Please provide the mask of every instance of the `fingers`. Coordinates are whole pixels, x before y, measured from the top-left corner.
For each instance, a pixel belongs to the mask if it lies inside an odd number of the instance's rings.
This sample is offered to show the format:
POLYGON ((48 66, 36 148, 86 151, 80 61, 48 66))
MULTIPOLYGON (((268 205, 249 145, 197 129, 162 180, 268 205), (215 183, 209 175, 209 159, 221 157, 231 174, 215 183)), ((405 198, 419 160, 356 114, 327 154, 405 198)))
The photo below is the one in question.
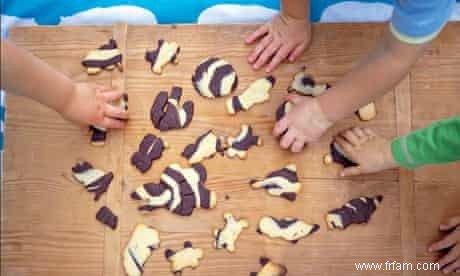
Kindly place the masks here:
POLYGON ((249 44, 253 43, 256 40, 260 37, 266 34, 269 30, 269 24, 264 24, 255 31, 248 36, 247 37, 245 40, 246 43, 249 44))
POLYGON ((442 239, 437 242, 433 243, 429 248, 430 253, 431 252, 438 251, 449 248, 456 244, 458 242, 456 238, 456 233, 458 236, 458 232, 457 234, 455 231, 447 235, 442 239))
POLYGON ((296 105, 302 101, 303 97, 304 96, 300 96, 296 94, 288 94, 285 96, 285 100, 289 101, 290 102, 295 105, 296 105))
POLYGON ((257 60, 260 55, 267 47, 272 41, 273 37, 271 35, 267 35, 257 44, 253 51, 249 56, 248 59, 249 63, 253 63, 257 60))
MULTIPOLYGON (((453 248, 445 255, 438 261, 439 266, 441 267, 445 267, 445 266, 454 262, 459 258, 460 252, 460 246, 457 246, 453 248)), ((444 269, 443 270, 444 272, 444 269)))
POLYGON ((368 128, 363 128, 363 132, 370 138, 373 138, 377 136, 375 133, 375 132, 368 128))
POLYGON ((281 138, 280 145, 283 149, 287 149, 291 146, 294 141, 296 137, 295 132, 291 129, 289 129, 285 135, 281 138))
POLYGON ((352 152, 353 150, 353 145, 346 140, 342 137, 340 136, 336 136, 334 140, 335 140, 335 144, 336 142, 342 150, 346 152, 343 153, 347 154, 352 152))
POLYGON ((271 43, 261 54, 255 63, 253 67, 256 69, 258 69, 260 68, 268 62, 268 60, 272 58, 276 52, 280 49, 281 45, 282 45, 280 41, 276 40, 272 42, 271 43))
POLYGON ((452 263, 445 267, 442 271, 445 275, 446 274, 453 272, 460 272, 460 259, 457 259, 456 261, 452 263))
POLYGON ((359 166, 354 166, 352 167, 348 167, 343 169, 340 174, 341 177, 354 176, 362 174, 361 167, 359 166))
POLYGON ((107 116, 112 118, 125 120, 128 119, 128 112, 125 110, 119 107, 116 107, 110 104, 106 104, 104 114, 107 116))
POLYGON ((103 92, 102 91, 102 95, 104 99, 106 102, 110 102, 118 100, 122 97, 125 93, 121 91, 110 89, 111 90, 107 90, 103 92))
POLYGON ((267 73, 271 72, 271 71, 279 65, 282 61, 286 59, 292 49, 292 46, 290 45, 283 45, 276 54, 271 61, 267 67, 266 70, 267 73))
POLYGON ((351 144, 356 147, 360 145, 360 140, 358 136, 356 135, 354 131, 350 129, 345 131, 340 134, 343 137, 351 144))
POLYGON ((291 151, 295 153, 301 152, 305 145, 305 142, 303 140, 299 139, 295 139, 295 140, 291 147, 291 151))
POLYGON ((287 117, 283 117, 280 121, 277 122, 274 128, 273 133, 274 136, 277 137, 283 134, 287 129, 289 125, 289 121, 288 121, 287 117))
POLYGON ((306 48, 307 44, 308 43, 304 42, 296 46, 289 56, 289 60, 290 62, 294 62, 303 52, 306 48))
POLYGON ((100 126, 106 128, 110 128, 117 129, 124 128, 126 124, 124 121, 111 118, 107 117, 104 117, 103 121, 99 124, 100 126))
POLYGON ((359 139, 363 140, 367 140, 367 136, 364 132, 363 129, 362 129, 358 127, 354 127, 353 129, 352 127, 352 130, 359 139))
POLYGON ((440 230, 443 231, 448 231, 458 226, 460 226, 460 216, 456 216, 458 217, 453 217, 448 220, 447 223, 445 223, 440 225, 440 230))

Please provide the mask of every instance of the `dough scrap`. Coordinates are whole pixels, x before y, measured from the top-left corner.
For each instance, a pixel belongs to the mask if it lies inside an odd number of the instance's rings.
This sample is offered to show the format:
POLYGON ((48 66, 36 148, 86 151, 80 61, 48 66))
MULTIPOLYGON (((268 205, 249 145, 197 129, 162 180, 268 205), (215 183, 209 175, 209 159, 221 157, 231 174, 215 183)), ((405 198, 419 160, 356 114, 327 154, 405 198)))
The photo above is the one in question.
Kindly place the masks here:
POLYGON ((252 272, 251 271, 250 276, 283 276, 287 275, 287 268, 283 265, 274 263, 269 259, 265 257, 261 257, 259 261, 262 267, 260 271, 258 272, 252 272))
POLYGON ((100 222, 108 226, 113 230, 115 230, 117 226, 118 222, 118 218, 108 207, 104 206, 102 206, 96 214, 96 219, 100 222))
POLYGON ((149 183, 143 185, 139 187, 131 194, 131 198, 135 200, 142 200, 148 202, 138 208, 142 211, 152 211, 158 208, 167 208, 174 213, 183 216, 190 216, 195 208, 199 208, 210 209, 216 207, 216 196, 215 192, 211 191, 204 187, 207 176, 206 168, 198 162, 189 168, 182 168, 177 164, 170 165, 163 171, 159 184, 149 183))
POLYGON ((303 96, 317 96, 325 91, 330 88, 330 84, 317 84, 311 75, 308 75, 305 71, 306 67, 302 67, 302 68, 299 72, 295 74, 291 84, 287 89, 289 93, 295 92, 296 93, 303 96))
POLYGON ((215 239, 214 246, 216 249, 220 249, 224 248, 230 252, 234 252, 236 248, 235 249, 235 244, 239 236, 243 230, 249 226, 248 220, 243 219, 237 220, 230 212, 224 213, 225 226, 221 229, 214 229, 214 235, 215 239))
POLYGON ((268 101, 270 97, 269 93, 276 81, 275 77, 271 76, 266 76, 268 77, 261 78, 251 83, 247 89, 239 96, 234 96, 226 101, 226 105, 228 113, 233 115, 240 111, 246 111, 250 109, 253 105, 262 103, 268 101))
POLYGON ((169 96, 167 92, 163 91, 158 94, 152 106, 150 116, 154 127, 162 131, 166 131, 175 129, 179 129, 187 127, 190 123, 193 117, 194 111, 194 105, 192 101, 186 101, 181 108, 180 104, 180 100, 182 96, 182 87, 173 87, 169 96))
POLYGON ((156 50, 146 52, 145 57, 146 61, 151 63, 151 71, 157 74, 161 74, 166 64, 171 63, 178 64, 177 57, 180 51, 180 46, 175 42, 168 42, 162 39, 160 39, 157 46, 156 50))
POLYGON ((263 142, 261 137, 253 135, 253 131, 251 126, 243 124, 240 131, 239 135, 236 137, 227 137, 227 148, 225 153, 229 158, 233 158, 236 156, 241 159, 246 159, 248 150, 253 146, 261 146, 263 142))
POLYGON ((269 174, 262 181, 253 180, 249 181, 252 188, 257 189, 263 188, 271 195, 275 196, 279 196, 286 199, 290 201, 295 201, 298 193, 300 192, 302 186, 298 179, 297 172, 295 164, 290 164, 279 170, 274 171, 269 174))
POLYGON ((258 233, 266 235, 271 238, 281 238, 287 241, 289 241, 295 244, 301 239, 306 237, 318 231, 320 227, 318 224, 311 225, 304 222, 298 219, 286 217, 286 218, 279 219, 269 216, 265 216, 260 219, 258 229, 258 233))
POLYGON ((135 228, 130 240, 125 248, 123 256, 124 258, 123 262, 125 270, 127 275, 132 276, 139 276, 143 274, 143 265, 154 250, 159 248, 160 244, 160 239, 158 231, 152 227, 148 226, 144 224, 138 224, 135 228))
POLYGON ((171 266, 171 270, 174 275, 178 276, 182 275, 183 270, 189 267, 193 269, 199 266, 201 260, 204 254, 202 248, 193 248, 191 241, 185 241, 184 244, 184 248, 180 250, 176 251, 169 249, 165 250, 165 255, 166 259, 170 262, 171 266))
POLYGON ((93 168, 93 167, 90 163, 85 161, 81 161, 72 167, 72 174, 75 179, 85 187, 88 192, 94 193, 94 200, 97 201, 107 190, 113 178, 113 173, 109 172, 107 173, 101 170, 93 168))
POLYGON ((362 107, 356 112, 359 118, 363 121, 367 121, 371 120, 376 117, 377 114, 376 109, 374 102, 372 102, 362 107))
POLYGON ((153 161, 161 158, 163 152, 168 146, 166 142, 163 139, 152 134, 147 134, 140 143, 138 151, 134 153, 131 158, 131 162, 140 172, 145 173, 151 166, 153 161))
POLYGON ((122 55, 120 50, 118 49, 116 41, 114 39, 110 39, 108 43, 102 46, 96 50, 90 51, 82 61, 82 65, 87 68, 87 72, 90 76, 98 73, 102 70, 113 70, 116 66, 122 72, 122 55))
POLYGON ((192 77, 192 82, 195 89, 201 96, 209 98, 214 98, 228 95, 236 89, 238 82, 238 78, 234 69, 227 61, 216 57, 211 57, 201 63, 196 69, 192 77))
POLYGON ((325 155, 324 158, 324 162, 327 166, 333 162, 337 163, 341 165, 346 168, 347 167, 357 166, 359 165, 350 158, 345 155, 343 151, 337 143, 334 142, 330 144, 330 153, 325 155))
POLYGON ((367 223, 370 219, 371 215, 375 212, 379 204, 383 199, 383 196, 379 195, 375 197, 362 197, 353 199, 348 202, 340 208, 334 209, 328 212, 326 219, 329 229, 335 229, 337 228, 342 229, 348 228, 347 227, 352 224, 358 224, 367 223))
POLYGON ((210 130, 204 134, 197 138, 196 143, 187 145, 181 155, 187 159, 188 159, 189 164, 199 163, 205 159, 213 157, 216 153, 224 154, 224 149, 222 143, 223 138, 217 136, 210 130))

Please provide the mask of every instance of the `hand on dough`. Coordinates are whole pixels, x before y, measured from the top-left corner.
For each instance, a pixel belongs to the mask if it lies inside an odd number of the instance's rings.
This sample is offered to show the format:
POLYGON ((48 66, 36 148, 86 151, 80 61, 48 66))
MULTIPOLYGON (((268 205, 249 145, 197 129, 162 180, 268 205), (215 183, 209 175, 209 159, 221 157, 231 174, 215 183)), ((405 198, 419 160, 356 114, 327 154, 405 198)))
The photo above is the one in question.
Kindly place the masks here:
POLYGON ((447 234, 440 240, 432 244, 429 248, 429 252, 436 252, 446 250, 447 253, 441 257, 438 261, 440 268, 444 274, 455 272, 460 272, 460 216, 449 218, 448 223, 441 224, 439 229, 447 234))

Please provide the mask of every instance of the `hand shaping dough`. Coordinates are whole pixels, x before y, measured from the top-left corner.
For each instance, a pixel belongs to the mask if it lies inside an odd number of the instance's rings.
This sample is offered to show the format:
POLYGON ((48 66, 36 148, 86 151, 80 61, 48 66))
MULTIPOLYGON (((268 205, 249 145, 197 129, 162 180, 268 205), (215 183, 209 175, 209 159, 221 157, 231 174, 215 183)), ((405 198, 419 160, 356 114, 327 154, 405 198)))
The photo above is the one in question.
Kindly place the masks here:
POLYGON ((250 109, 253 105, 257 104, 262 103, 269 100, 270 96, 269 92, 275 84, 275 78, 272 76, 267 76, 267 77, 259 79, 250 84, 250 85, 242 94, 238 96, 234 96, 230 99, 228 99, 226 104, 228 113, 233 115, 240 111, 244 110, 246 111, 250 109))
POLYGON ((168 96, 168 93, 163 91, 158 94, 152 106, 151 111, 151 119, 154 127, 161 131, 165 131, 174 129, 178 129, 187 127, 190 123, 193 117, 194 111, 194 105, 192 101, 186 101, 181 107, 179 103, 182 96, 182 88, 178 87, 173 87, 170 96, 168 96))
POLYGON ((197 67, 193 76, 192 77, 192 82, 197 92, 203 97, 212 98, 226 96, 235 90, 237 86, 238 80, 235 70, 230 64, 223 59, 212 57, 203 62, 197 67))
POLYGON ((72 167, 72 173, 74 178, 83 185, 84 185, 88 192, 94 192, 94 200, 97 201, 102 194, 106 192, 113 178, 113 172, 106 173, 98 169, 93 168, 93 166, 89 162, 83 161, 78 163, 72 167))
POLYGON ((309 96, 318 96, 326 90, 330 88, 330 84, 322 84, 320 85, 316 84, 313 78, 305 73, 305 67, 302 67, 301 71, 296 73, 291 84, 287 89, 289 93, 294 92, 300 95, 309 96))
POLYGON ((159 248, 160 244, 159 234, 158 231, 151 227, 143 224, 138 224, 135 229, 124 251, 124 267, 127 275, 132 276, 139 276, 143 274, 143 266, 147 259, 151 254, 152 251, 159 248))
POLYGON ((284 116, 292 110, 293 106, 292 102, 286 101, 279 106, 276 112, 276 121, 277 121, 281 120, 284 116))
MULTIPOLYGON (((90 126, 90 131, 92 131, 91 140, 91 144, 95 146, 101 146, 105 145, 105 143, 107 136, 107 131, 105 128, 98 126, 90 126)), ((126 112, 128 109, 128 96, 129 95, 125 94, 117 101, 110 104, 114 106, 125 110, 126 112)))
POLYGON ((113 213, 108 207, 104 206, 100 208, 96 215, 96 219, 102 223, 108 226, 113 230, 115 230, 117 226, 118 221, 118 217, 114 214, 113 213))
POLYGON ((351 200, 340 208, 329 211, 326 218, 329 229, 344 229, 351 224, 356 224, 367 223, 379 204, 382 200, 383 196, 379 195, 372 198, 367 197, 363 197, 357 198, 351 200))
POLYGON ((220 249, 224 248, 231 252, 235 252, 235 244, 239 236, 243 230, 249 226, 247 220, 243 219, 239 220, 239 221, 235 219, 231 213, 227 212, 224 215, 225 224, 224 228, 220 229, 215 229, 214 232, 215 241, 214 246, 216 249, 220 249))
POLYGON ((288 217, 280 219, 275 218, 270 216, 264 216, 259 222, 258 233, 266 235, 271 238, 281 238, 287 241, 289 241, 295 244, 301 239, 305 237, 318 231, 320 227, 318 224, 311 225, 297 219, 288 217))
POLYGON ((131 163, 144 174, 151 166, 153 161, 161 158, 163 152, 168 146, 166 142, 162 140, 162 138, 154 136, 153 134, 147 134, 143 139, 139 146, 139 150, 132 155, 131 159, 131 163))
POLYGON ((202 208, 207 209, 214 208, 216 204, 216 197, 215 192, 208 191, 204 186, 207 176, 206 168, 199 163, 193 164, 191 168, 182 168, 177 164, 169 165, 163 172, 161 176, 160 184, 150 183, 145 184, 137 188, 131 195, 132 199, 147 201, 147 204, 139 207, 139 210, 152 211, 157 208, 168 208, 170 211, 182 216, 190 216, 195 208, 202 208))
POLYGON ((277 264, 273 262, 269 259, 265 257, 261 257, 260 259, 260 263, 262 266, 261 270, 258 272, 252 272, 251 271, 250 276, 283 276, 287 275, 287 268, 283 265, 277 264))
POLYGON ((177 57, 180 51, 179 45, 175 42, 168 42, 162 39, 158 40, 158 45, 156 50, 146 52, 145 57, 146 61, 150 62, 152 71, 157 74, 161 74, 164 67, 167 63, 177 64, 177 57))
POLYGON ((376 117, 376 108, 374 103, 372 102, 368 104, 360 108, 357 112, 358 117, 363 121, 368 121, 376 117))
POLYGON ((357 166, 358 164, 344 154, 343 151, 337 143, 334 142, 330 144, 330 153, 324 156, 324 163, 327 165, 332 164, 330 163, 335 162, 341 165, 346 168, 347 167, 357 166))
POLYGON ((109 70, 113 70, 116 66, 122 72, 122 55, 119 49, 118 49, 116 41, 114 39, 110 39, 108 43, 102 46, 98 49, 89 52, 82 62, 82 65, 87 68, 87 74, 91 75, 99 73, 102 69, 109 70))
POLYGON ((184 244, 184 248, 180 250, 176 251, 169 249, 165 250, 165 255, 166 259, 170 262, 171 266, 171 270, 174 275, 178 276, 182 275, 183 270, 188 267, 194 269, 199 266, 200 260, 203 256, 203 250, 200 248, 193 248, 192 243, 187 240, 184 244))
POLYGON ((224 150, 222 146, 222 137, 217 136, 210 130, 198 138, 194 144, 188 144, 181 155, 187 159, 188 159, 189 164, 199 163, 200 162, 207 158, 211 158, 217 153, 223 154, 224 150))
POLYGON ((251 180, 250 183, 251 187, 255 189, 264 188, 270 195, 282 197, 290 201, 294 201, 301 188, 301 184, 299 183, 295 164, 290 164, 285 167, 279 170, 272 172, 266 176, 264 180, 260 181, 255 180, 251 180))
POLYGON ((243 124, 241 127, 241 131, 237 137, 227 137, 227 145, 228 147, 225 152, 229 158, 233 158, 237 155, 240 159, 244 159, 247 157, 247 153, 250 148, 255 145, 260 146, 262 145, 262 138, 253 135, 253 131, 251 126, 245 125, 243 124))

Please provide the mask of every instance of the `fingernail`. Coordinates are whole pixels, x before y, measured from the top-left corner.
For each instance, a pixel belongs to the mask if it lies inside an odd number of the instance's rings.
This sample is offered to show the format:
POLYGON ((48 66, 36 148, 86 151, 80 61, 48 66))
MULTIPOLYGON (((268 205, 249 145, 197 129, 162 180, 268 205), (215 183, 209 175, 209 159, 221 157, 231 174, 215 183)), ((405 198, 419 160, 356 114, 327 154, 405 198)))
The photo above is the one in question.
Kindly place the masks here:
POLYGON ((341 177, 344 177, 345 175, 344 171, 343 173, 342 171, 340 174, 341 177))

